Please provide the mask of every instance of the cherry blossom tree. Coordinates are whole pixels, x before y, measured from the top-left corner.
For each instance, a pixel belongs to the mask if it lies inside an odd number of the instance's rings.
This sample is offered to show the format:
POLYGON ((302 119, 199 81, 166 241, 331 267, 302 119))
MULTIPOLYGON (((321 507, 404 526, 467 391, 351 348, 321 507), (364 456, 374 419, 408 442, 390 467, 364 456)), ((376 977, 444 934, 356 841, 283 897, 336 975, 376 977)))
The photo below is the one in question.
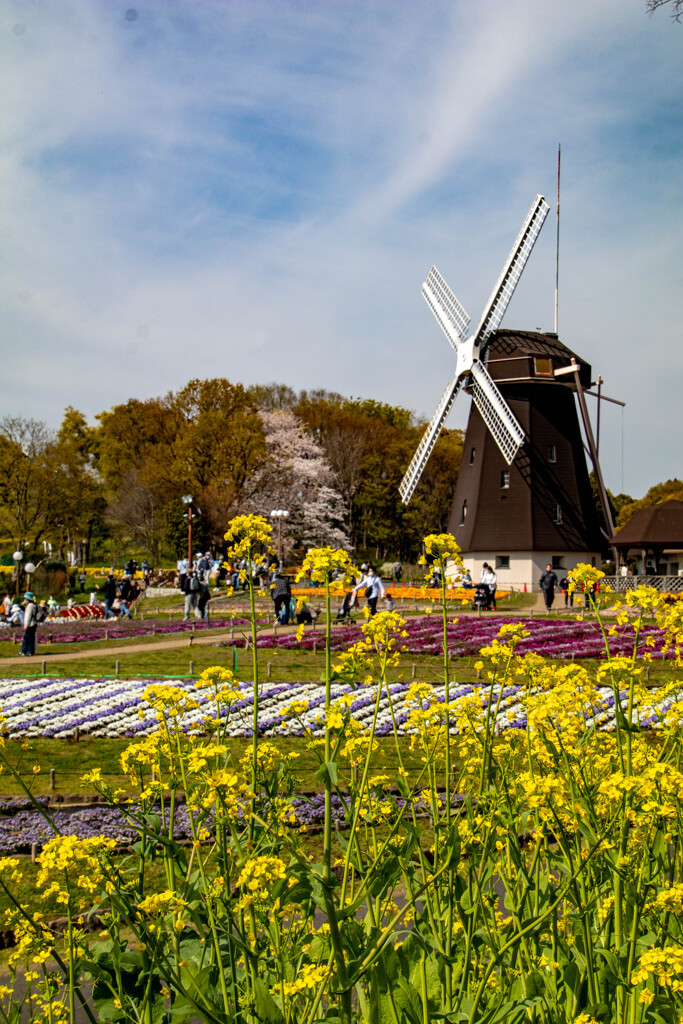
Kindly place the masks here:
POLYGON ((268 517, 273 508, 287 509, 290 514, 287 523, 287 545, 306 547, 327 545, 349 548, 349 539, 346 527, 347 511, 344 500, 334 485, 331 468, 320 444, 306 429, 299 417, 286 410, 262 410, 259 414, 263 422, 269 462, 258 473, 256 488, 249 502, 250 510, 268 517))

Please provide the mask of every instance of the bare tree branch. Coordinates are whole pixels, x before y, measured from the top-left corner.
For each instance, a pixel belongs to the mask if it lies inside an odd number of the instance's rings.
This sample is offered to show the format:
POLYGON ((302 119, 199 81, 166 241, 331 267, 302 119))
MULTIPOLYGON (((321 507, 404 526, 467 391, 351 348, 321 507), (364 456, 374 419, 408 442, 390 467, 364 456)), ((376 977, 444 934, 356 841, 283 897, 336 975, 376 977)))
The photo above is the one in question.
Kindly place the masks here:
POLYGON ((671 15, 672 19, 680 22, 683 15, 683 0, 647 0, 646 6, 647 12, 650 16, 659 8, 664 6, 667 4, 672 4, 671 15))

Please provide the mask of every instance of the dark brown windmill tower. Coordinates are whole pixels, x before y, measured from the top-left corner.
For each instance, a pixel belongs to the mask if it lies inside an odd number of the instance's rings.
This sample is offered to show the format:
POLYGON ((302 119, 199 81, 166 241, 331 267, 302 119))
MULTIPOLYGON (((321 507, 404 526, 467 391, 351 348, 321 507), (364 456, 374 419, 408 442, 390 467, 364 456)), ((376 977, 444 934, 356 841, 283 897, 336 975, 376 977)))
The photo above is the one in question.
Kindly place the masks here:
POLYGON ((576 403, 577 399, 604 506, 608 507, 583 394, 591 385, 591 368, 552 334, 497 329, 549 210, 542 196, 537 196, 474 333, 467 337, 469 318, 436 269, 432 268, 422 292, 458 356, 456 374, 447 388, 400 485, 401 498, 408 503, 460 388, 473 396, 449 528, 463 550, 463 559, 476 581, 484 559, 496 568, 500 587, 536 583, 547 563, 568 570, 581 561, 595 564, 603 544, 590 485, 576 403))

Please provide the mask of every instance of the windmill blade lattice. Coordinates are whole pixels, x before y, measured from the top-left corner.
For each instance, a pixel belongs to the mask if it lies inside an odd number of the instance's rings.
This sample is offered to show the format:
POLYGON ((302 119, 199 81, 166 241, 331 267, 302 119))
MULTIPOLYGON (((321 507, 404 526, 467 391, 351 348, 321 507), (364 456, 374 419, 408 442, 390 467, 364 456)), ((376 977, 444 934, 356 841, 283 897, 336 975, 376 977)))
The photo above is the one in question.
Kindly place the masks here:
POLYGON ((465 341, 469 324, 471 319, 462 306, 458 301, 434 265, 422 287, 422 293, 434 315, 452 346, 458 351, 458 343, 465 341))
POLYGON ((499 326, 546 218, 549 208, 543 196, 538 195, 534 201, 516 241, 507 259, 500 276, 486 305, 485 310, 476 333, 476 343, 480 346, 481 355, 485 353, 486 344, 491 335, 499 326))
POLYGON ((435 267, 431 269, 422 289, 423 295, 457 355, 457 369, 454 379, 447 387, 398 488, 404 504, 409 502, 461 386, 469 377, 473 387, 473 400, 508 464, 512 463, 524 440, 524 432, 481 361, 489 338, 499 326, 549 210, 544 198, 539 195, 535 199, 486 306, 476 333, 468 337, 469 317, 435 267))
POLYGON ((425 432, 422 437, 412 460, 399 486, 399 491, 404 505, 409 502, 435 444, 460 388, 460 382, 456 376, 446 389, 425 432))
POLYGON ((512 463, 525 438, 524 432, 482 362, 478 361, 473 364, 471 371, 473 386, 472 398, 501 452, 509 465, 512 463))

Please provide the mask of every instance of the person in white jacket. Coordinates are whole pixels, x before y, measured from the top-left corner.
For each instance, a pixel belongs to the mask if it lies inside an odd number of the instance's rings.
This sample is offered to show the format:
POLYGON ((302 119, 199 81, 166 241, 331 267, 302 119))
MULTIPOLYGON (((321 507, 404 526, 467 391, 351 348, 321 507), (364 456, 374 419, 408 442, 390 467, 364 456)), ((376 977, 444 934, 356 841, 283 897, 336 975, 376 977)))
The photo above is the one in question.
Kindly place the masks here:
POLYGON ((488 563, 484 563, 481 576, 481 583, 488 587, 489 600, 488 605, 496 611, 496 600, 497 578, 496 574, 492 568, 488 563))
POLYGON ((364 577, 353 589, 352 593, 356 593, 364 589, 365 594, 370 613, 373 617, 376 613, 377 600, 385 597, 385 590, 381 579, 375 572, 373 567, 369 566, 364 577))
POLYGON ((20 655, 23 656, 33 656, 35 652, 37 623, 36 618, 36 606, 34 596, 32 592, 28 591, 25 593, 24 626, 24 633, 20 655))

